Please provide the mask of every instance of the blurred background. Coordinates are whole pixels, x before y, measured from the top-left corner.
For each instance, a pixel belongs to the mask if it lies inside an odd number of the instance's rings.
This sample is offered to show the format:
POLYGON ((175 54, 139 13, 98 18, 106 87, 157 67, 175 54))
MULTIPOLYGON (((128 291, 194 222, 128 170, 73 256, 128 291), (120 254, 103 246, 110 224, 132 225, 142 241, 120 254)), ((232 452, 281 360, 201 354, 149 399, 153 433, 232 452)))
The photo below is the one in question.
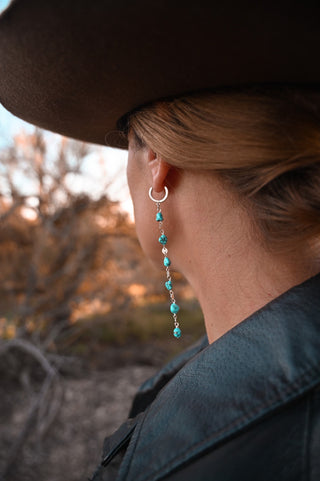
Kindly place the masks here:
POLYGON ((0 401, 0 479, 8 481, 39 480, 54 481, 88 479, 99 462, 103 439, 125 420, 134 393, 141 383, 172 357, 204 334, 202 315, 191 288, 179 274, 174 274, 175 295, 181 307, 180 319, 184 336, 179 340, 173 339, 168 293, 164 288, 165 268, 155 269, 143 254, 136 237, 130 200, 126 183, 126 152, 76 141, 38 129, 13 117, 1 107, 0 112, 0 401))

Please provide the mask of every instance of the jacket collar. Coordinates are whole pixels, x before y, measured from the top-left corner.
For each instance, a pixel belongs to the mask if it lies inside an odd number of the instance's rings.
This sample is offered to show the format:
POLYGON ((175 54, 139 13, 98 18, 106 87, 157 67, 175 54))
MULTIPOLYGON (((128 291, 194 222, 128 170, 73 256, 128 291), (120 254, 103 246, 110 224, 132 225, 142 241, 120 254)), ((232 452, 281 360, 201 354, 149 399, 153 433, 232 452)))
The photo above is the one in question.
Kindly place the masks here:
POLYGON ((206 335, 197 342, 176 356, 154 375, 144 383, 143 383, 135 397, 128 417, 134 417, 139 413, 145 410, 153 401, 159 392, 177 373, 181 368, 197 354, 206 347, 208 346, 208 339, 206 335))
POLYGON ((183 463, 246 427, 266 414, 313 388, 320 380, 320 274, 293 288, 258 311, 213 343, 202 350, 183 366, 167 385, 160 391, 157 397, 139 420, 118 475, 117 480, 156 481, 183 463))

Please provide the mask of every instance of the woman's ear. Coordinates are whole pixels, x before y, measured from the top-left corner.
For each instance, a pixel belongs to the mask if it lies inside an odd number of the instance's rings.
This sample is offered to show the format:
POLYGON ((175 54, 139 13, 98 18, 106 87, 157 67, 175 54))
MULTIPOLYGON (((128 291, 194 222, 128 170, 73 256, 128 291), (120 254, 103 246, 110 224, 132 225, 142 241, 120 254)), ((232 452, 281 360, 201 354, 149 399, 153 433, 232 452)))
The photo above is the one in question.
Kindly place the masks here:
POLYGON ((172 166, 165 161, 160 156, 155 153, 149 148, 148 155, 148 164, 151 172, 152 180, 152 187, 154 191, 159 193, 163 191, 166 184, 166 179, 169 172, 172 166))

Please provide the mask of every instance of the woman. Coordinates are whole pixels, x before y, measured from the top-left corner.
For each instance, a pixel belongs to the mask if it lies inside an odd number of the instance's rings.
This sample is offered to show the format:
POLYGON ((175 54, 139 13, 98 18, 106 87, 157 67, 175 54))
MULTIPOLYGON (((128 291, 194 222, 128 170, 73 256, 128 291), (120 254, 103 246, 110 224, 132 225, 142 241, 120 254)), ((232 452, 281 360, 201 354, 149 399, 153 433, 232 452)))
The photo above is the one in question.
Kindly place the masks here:
POLYGON ((290 88, 255 87, 188 96, 157 103, 134 113, 127 120, 129 139, 128 180, 134 206, 137 230, 143 249, 157 265, 161 264, 161 247, 158 242, 154 203, 144 201, 150 185, 159 200, 168 186, 169 196, 161 208, 170 254, 176 268, 184 274, 193 286, 203 310, 209 346, 204 342, 173 362, 143 386, 134 403, 130 419, 106 443, 103 461, 93 480, 112 479, 113 467, 119 468, 119 479, 217 480, 254 479, 300 480, 319 478, 320 416, 319 339, 320 289, 319 263, 320 209, 319 116, 315 115, 314 102, 320 100, 319 94, 290 88))
MULTIPOLYGON (((309 44, 302 35, 294 43, 289 34, 298 24, 302 32, 314 32, 311 12, 306 6, 303 15, 291 5, 280 46, 276 32, 279 19, 274 16, 253 33, 258 42, 263 40, 265 58, 272 58, 273 64, 264 72, 265 60, 249 69, 246 86, 241 85, 242 70, 234 66, 235 81, 230 81, 229 67, 223 70, 217 82, 207 75, 207 89, 188 68, 194 93, 183 94, 185 86, 177 89, 175 81, 183 81, 171 62, 172 79, 169 90, 161 78, 144 97, 136 79, 144 81, 141 68, 148 60, 143 56, 142 64, 131 63, 133 73, 130 80, 117 70, 111 80, 128 85, 131 100, 115 112, 110 106, 108 132, 117 119, 129 142, 128 181, 134 206, 137 231, 143 250, 158 265, 164 263, 167 271, 166 286, 170 294, 174 333, 178 337, 184 329, 170 274, 170 264, 183 273, 193 286, 203 311, 207 335, 200 343, 176 358, 141 388, 134 400, 128 420, 105 442, 102 462, 93 477, 94 481, 115 479, 119 481, 258 480, 320 480, 320 295, 319 255, 320 225, 320 96, 318 86, 310 85, 320 81, 320 73, 311 60, 309 44), (296 56, 294 65, 290 56, 302 42, 309 48, 296 56), (300 77, 297 61, 303 70, 305 85, 294 85, 300 77), (285 71, 292 82, 282 82, 285 71), (283 68, 280 59, 289 61, 283 68)), ((68 112, 75 125, 61 119, 62 106, 55 113, 22 99, 17 103, 13 75, 8 73, 0 86, 0 93, 12 111, 39 124, 83 138, 98 139, 103 127, 94 125, 85 130, 84 119, 76 120, 76 111, 70 99, 68 112)), ((0 57, 5 59, 11 73, 23 63, 28 73, 28 93, 34 88, 30 79, 35 73, 15 47, 14 27, 22 26, 22 1, 16 7, 2 24, 7 28, 4 36, 16 63, 1 49, 0 57)), ((44 62, 38 71, 44 106, 59 95, 50 84, 48 93, 42 86, 50 71, 44 62)), ((222 20, 236 23, 237 7, 232 15, 217 6, 213 21, 218 29, 222 20)), ((58 11, 49 24, 52 31, 66 25, 67 16, 58 11)), ((188 7, 189 16, 204 15, 198 25, 199 46, 206 47, 200 34, 207 15, 188 7)), ((163 43, 178 24, 162 18, 163 43)), ((251 11, 243 16, 240 30, 255 17, 251 11)), ((244 54, 245 66, 256 56, 253 48, 244 54)), ((40 39, 26 32, 29 47, 40 39)), ((121 34, 114 48, 123 55, 121 34)), ((131 23, 137 31, 140 10, 131 23)), ((36 16, 46 18, 47 11, 44 7, 36 16)), ((259 7, 254 7, 256 18, 261 20, 259 7)), ((167 56, 158 59, 164 67, 167 56)), ((288 6, 288 2, 281 2, 280 10, 288 6)), ((155 54, 160 43, 153 43, 155 54)))

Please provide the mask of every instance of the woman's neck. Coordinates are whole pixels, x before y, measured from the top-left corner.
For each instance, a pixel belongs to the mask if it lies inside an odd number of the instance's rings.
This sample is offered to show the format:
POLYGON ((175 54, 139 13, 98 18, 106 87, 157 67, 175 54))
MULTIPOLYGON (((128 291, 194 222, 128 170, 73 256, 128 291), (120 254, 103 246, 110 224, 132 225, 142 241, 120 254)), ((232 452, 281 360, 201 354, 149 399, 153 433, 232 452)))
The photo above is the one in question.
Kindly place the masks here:
POLYGON ((308 265, 301 262, 287 262, 283 259, 276 259, 264 253, 260 253, 248 244, 237 252, 221 254, 216 265, 211 269, 206 268, 199 265, 199 275, 190 281, 193 285, 203 311, 209 343, 213 342, 250 315, 295 285, 299 284, 319 271, 319 266, 308 265))
POLYGON ((319 272, 320 267, 317 262, 305 256, 277 255, 265 249, 257 236, 252 233, 252 222, 240 203, 217 183, 214 187, 207 179, 200 176, 197 186, 203 195, 196 197, 193 189, 186 185, 188 196, 182 204, 181 213, 177 205, 177 215, 188 215, 188 222, 180 222, 181 230, 174 233, 175 243, 171 251, 177 267, 186 277, 192 286, 200 303, 204 316, 209 342, 213 342, 257 310, 287 290, 319 272), (203 180, 203 188, 198 183, 203 180))

